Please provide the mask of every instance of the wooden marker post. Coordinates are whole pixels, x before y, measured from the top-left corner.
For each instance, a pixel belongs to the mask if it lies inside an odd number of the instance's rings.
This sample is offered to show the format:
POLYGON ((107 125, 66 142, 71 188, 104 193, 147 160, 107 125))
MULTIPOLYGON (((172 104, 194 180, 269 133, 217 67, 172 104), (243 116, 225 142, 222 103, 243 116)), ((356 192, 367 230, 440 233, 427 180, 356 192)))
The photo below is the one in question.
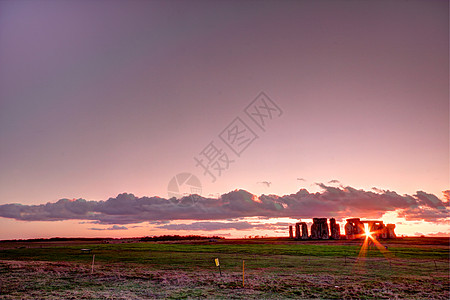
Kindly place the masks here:
POLYGON ((220 276, 222 276, 221 272, 220 263, 218 258, 216 258, 215 261, 216 266, 220 269, 219 270, 220 276))
POLYGON ((244 277, 245 273, 245 260, 243 260, 243 269, 242 282, 243 288, 244 286, 244 281, 245 275, 244 277))
POLYGON ((93 274, 94 270, 95 255, 94 253, 92 263, 91 274, 93 274))

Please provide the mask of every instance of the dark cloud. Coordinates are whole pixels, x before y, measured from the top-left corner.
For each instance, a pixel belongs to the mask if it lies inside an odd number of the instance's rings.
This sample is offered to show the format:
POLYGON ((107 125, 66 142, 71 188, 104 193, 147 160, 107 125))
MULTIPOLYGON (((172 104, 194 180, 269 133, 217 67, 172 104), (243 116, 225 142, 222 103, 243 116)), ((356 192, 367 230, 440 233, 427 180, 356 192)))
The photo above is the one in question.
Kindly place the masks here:
POLYGON ((418 191, 414 196, 418 203, 410 207, 404 209, 399 212, 398 215, 407 219, 408 220, 426 220, 431 222, 435 222, 444 220, 449 218, 449 209, 445 206, 449 204, 442 201, 434 195, 422 191, 418 191))
POLYGON ((114 225, 108 228, 89 228, 89 230, 99 230, 97 231, 106 230, 128 230, 128 228, 124 226, 114 225))
POLYGON ((437 222, 442 221, 449 218, 449 210, 447 209, 431 209, 427 207, 422 207, 418 208, 410 208, 399 211, 398 214, 399 217, 403 217, 407 220, 425 220, 431 222, 437 222))
POLYGON ((332 180, 331 180, 327 183, 332 184, 338 184, 341 182, 338 180, 334 179, 332 180))
POLYGON ((236 190, 222 195, 218 198, 208 198, 195 195, 184 197, 179 201, 155 197, 143 197, 139 198, 131 194, 124 193, 104 201, 89 201, 82 199, 71 200, 67 199, 62 199, 56 202, 39 205, 32 205, 10 204, 0 205, 0 217, 29 221, 84 220, 104 224, 128 224, 146 222, 166 226, 165 222, 172 220, 214 220, 237 219, 247 217, 259 217, 263 218, 280 217, 302 218, 323 217, 334 217, 338 219, 351 216, 366 218, 378 218, 386 212, 398 210, 399 214, 409 220, 423 220, 437 222, 449 219, 449 213, 448 202, 444 202, 432 194, 420 191, 413 195, 400 195, 395 192, 387 190, 367 191, 348 187, 333 187, 320 183, 321 192, 311 193, 304 189, 300 189, 297 193, 283 196, 273 195, 263 195, 258 197, 244 190, 236 190))
POLYGON ((372 191, 373 190, 378 193, 384 193, 385 191, 381 189, 374 187, 372 187, 372 191))
POLYGON ((256 183, 261 184, 269 188, 272 183, 273 182, 265 181, 261 181, 263 182, 258 182, 256 183))
POLYGON ((160 225, 163 224, 168 224, 171 222, 168 220, 157 220, 155 221, 150 221, 147 223, 152 224, 160 225))
POLYGON ((171 230, 197 230, 206 231, 227 230, 232 229, 241 230, 245 230, 260 229, 267 230, 284 229, 291 224, 287 223, 283 223, 279 222, 274 224, 268 223, 256 223, 243 221, 241 222, 213 222, 196 222, 189 224, 172 224, 157 226, 157 228, 171 230))
POLYGON ((445 209, 445 204, 438 198, 435 195, 426 193, 427 192, 419 191, 418 191, 415 196, 417 197, 422 205, 425 205, 432 208, 443 209, 445 209))
POLYGON ((450 203, 450 190, 445 190, 444 192, 443 190, 444 197, 446 200, 448 206, 450 203))
POLYGON ((252 224, 248 222, 234 222, 230 223, 224 222, 195 222, 191 224, 171 224, 159 226, 156 228, 171 230, 188 230, 193 231, 197 230, 206 231, 227 230, 231 229, 242 230, 248 230, 258 228, 262 228, 266 226, 259 224, 252 224))

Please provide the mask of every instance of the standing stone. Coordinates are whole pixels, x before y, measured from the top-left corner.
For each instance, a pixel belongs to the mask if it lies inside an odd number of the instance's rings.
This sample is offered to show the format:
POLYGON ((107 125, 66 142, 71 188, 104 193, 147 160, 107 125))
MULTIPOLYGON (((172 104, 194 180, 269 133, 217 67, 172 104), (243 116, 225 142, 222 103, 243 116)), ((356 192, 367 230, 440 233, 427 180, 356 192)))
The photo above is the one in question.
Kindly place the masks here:
POLYGON ((346 239, 350 239, 348 240, 354 239, 353 228, 353 227, 352 223, 351 223, 347 221, 347 224, 346 222, 344 229, 345 227, 345 231, 346 239))
POLYGON ((330 235, 330 232, 326 217, 321 219, 320 225, 321 239, 329 239, 330 235))
POLYGON ((291 225, 289 225, 289 238, 292 239, 293 239, 293 226, 291 225))
POLYGON ((396 238, 396 234, 395 234, 394 230, 396 226, 395 224, 388 224, 386 225, 387 233, 387 238, 396 238))
POLYGON ((308 239, 308 231, 307 224, 305 222, 301 222, 301 239, 308 239))
POLYGON ((359 238, 363 237, 364 233, 364 226, 362 222, 361 222, 359 218, 350 218, 352 219, 347 219, 347 224, 345 225, 346 237, 348 239, 352 239, 359 238))
POLYGON ((361 237, 365 236, 365 232, 364 225, 362 222, 360 222, 356 224, 356 231, 357 237, 361 238, 361 237))
POLYGON ((300 239, 300 224, 302 223, 296 223, 295 226, 295 239, 300 239))
POLYGON ((383 239, 387 239, 388 237, 388 232, 387 227, 383 224, 382 228, 381 229, 381 238, 383 239))
POLYGON ((311 233, 310 238, 313 239, 319 239, 319 236, 318 225, 314 220, 316 219, 313 219, 313 224, 311 226, 311 233))
POLYGON ((329 230, 327 220, 326 218, 313 218, 313 224, 311 227, 311 239, 329 239, 329 230))
POLYGON ((369 227, 372 237, 376 238, 374 239, 378 239, 382 238, 383 234, 383 230, 385 226, 383 223, 383 221, 372 221, 372 223, 369 223, 369 227))
POLYGON ((336 224, 336 220, 333 218, 331 218, 330 221, 330 227, 331 235, 331 239, 335 239, 336 240, 340 239, 340 228, 339 224, 336 224))

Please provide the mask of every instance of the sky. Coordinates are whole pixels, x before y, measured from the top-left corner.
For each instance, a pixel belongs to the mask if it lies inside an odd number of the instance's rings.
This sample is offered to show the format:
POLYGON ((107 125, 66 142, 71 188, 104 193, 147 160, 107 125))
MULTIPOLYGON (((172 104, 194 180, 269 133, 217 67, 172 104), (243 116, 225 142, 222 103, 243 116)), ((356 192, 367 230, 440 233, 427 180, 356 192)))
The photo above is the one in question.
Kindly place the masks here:
POLYGON ((226 237, 261 236, 287 236, 289 224, 302 220, 310 223, 313 217, 335 217, 343 228, 346 218, 380 219, 397 225, 396 232, 401 235, 450 235, 449 188, 449 3, 445 1, 110 1, 0 0, 0 239, 12 239, 63 236, 127 237, 172 234, 222 235, 226 237))

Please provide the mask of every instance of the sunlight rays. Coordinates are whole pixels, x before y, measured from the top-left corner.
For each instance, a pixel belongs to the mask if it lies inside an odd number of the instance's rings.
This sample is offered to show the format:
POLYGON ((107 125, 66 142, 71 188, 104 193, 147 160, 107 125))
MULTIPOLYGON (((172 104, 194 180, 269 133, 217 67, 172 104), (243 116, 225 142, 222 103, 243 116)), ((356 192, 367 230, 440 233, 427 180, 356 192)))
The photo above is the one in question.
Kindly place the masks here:
POLYGON ((369 228, 367 223, 364 223, 364 235, 365 237, 357 258, 357 265, 360 271, 364 271, 365 263, 365 259, 372 246, 375 246, 378 251, 380 251, 383 256, 386 260, 390 260, 393 254, 387 250, 387 247, 385 247, 378 241, 376 237, 379 232, 377 231, 372 232, 369 228))

